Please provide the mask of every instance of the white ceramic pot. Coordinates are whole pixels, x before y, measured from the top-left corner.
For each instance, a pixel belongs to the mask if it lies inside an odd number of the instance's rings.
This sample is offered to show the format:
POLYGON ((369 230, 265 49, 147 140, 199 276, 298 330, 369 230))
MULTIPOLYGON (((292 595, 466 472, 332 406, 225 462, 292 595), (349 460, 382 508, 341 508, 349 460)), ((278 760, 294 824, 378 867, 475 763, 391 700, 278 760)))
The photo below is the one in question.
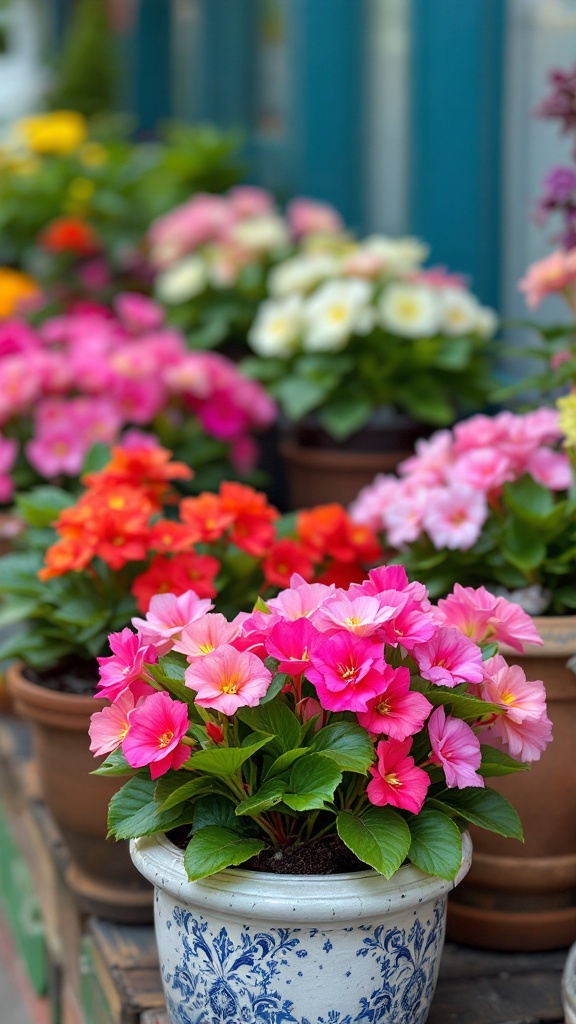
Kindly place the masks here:
POLYGON ((467 833, 463 838, 463 862, 455 881, 428 876, 412 867, 402 867, 389 882, 373 870, 336 875, 294 876, 229 869, 198 882, 188 882, 183 865, 183 853, 164 836, 144 837, 131 842, 132 861, 155 887, 155 925, 166 1002, 172 1024, 368 1024, 425 1024, 435 987, 444 939, 446 894, 464 877, 471 863, 471 842, 467 833))
POLYGON ((565 1024, 576 1024, 576 942, 570 949, 568 955, 562 978, 562 995, 563 1007, 565 1015, 565 1024))

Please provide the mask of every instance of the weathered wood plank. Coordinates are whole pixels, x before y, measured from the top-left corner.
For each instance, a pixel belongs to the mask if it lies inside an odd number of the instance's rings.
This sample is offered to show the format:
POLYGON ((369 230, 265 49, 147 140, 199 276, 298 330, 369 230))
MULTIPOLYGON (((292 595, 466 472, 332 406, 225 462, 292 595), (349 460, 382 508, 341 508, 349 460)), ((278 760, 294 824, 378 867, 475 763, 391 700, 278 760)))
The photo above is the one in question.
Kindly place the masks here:
POLYGON ((564 1017, 561 1005, 560 986, 560 976, 537 972, 509 975, 504 972, 501 976, 447 979, 440 979, 427 1024, 530 1024, 562 1024, 564 1017))

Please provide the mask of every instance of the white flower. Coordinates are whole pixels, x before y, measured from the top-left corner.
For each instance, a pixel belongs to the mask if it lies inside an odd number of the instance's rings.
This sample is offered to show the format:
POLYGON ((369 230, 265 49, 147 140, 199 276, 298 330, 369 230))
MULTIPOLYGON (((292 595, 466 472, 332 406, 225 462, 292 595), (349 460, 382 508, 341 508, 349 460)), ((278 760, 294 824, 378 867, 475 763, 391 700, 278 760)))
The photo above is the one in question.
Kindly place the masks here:
POLYGON ((424 285, 405 283, 392 283, 384 290, 379 302, 380 323, 390 333, 409 338, 430 337, 437 333, 439 325, 439 306, 436 292, 431 288, 424 285))
POLYGON ((459 288, 446 287, 439 290, 438 294, 441 322, 441 330, 449 335, 462 336, 475 332, 478 324, 480 309, 479 302, 468 292, 459 288))
POLYGON ((299 297, 293 296, 280 301, 269 300, 262 303, 248 334, 248 342, 257 354, 266 357, 288 357, 297 348, 302 329, 303 320, 302 313, 302 303, 299 297))
POLYGON ((412 271, 418 269, 427 257, 429 252, 429 247, 417 239, 409 237, 393 238, 382 235, 372 235, 365 239, 362 246, 365 251, 379 257, 382 263, 382 269, 390 273, 396 272, 401 273, 412 271))
POLYGON ((160 302, 170 305, 174 305, 188 300, 203 292, 207 282, 207 268, 203 259, 196 255, 185 258, 165 270, 157 276, 155 283, 155 293, 160 302))
POLYGON ((267 252, 280 249, 289 244, 290 238, 288 229, 284 220, 278 215, 270 214, 243 219, 232 227, 231 238, 237 244, 248 249, 260 252, 267 252))
POLYGON ((268 285, 271 295, 276 298, 282 298, 290 294, 308 292, 322 280, 334 274, 338 266, 338 262, 332 255, 316 254, 298 256, 285 260, 272 269, 268 277, 268 285))
POLYGON ((310 298, 306 300, 304 308, 305 320, 305 328, 303 346, 306 351, 329 351, 338 350, 344 347, 363 319, 373 291, 371 284, 365 280, 355 279, 344 279, 327 282, 321 285, 310 298))
POLYGON ((489 339, 493 337, 496 332, 498 325, 498 317, 494 310, 486 306, 479 307, 476 328, 477 333, 484 339, 489 339))

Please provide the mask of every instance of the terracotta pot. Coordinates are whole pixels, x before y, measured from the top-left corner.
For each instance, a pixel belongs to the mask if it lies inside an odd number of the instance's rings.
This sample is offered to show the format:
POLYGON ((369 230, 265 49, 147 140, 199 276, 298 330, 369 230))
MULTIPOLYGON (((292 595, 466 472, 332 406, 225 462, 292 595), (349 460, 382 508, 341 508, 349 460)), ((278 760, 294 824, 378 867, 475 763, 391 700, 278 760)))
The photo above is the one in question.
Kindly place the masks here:
POLYGON ((29 681, 22 675, 21 665, 12 664, 7 671, 7 682, 13 698, 15 711, 31 724, 42 796, 56 822, 70 854, 71 862, 65 879, 76 897, 80 907, 88 913, 121 922, 142 923, 153 920, 152 890, 131 865, 128 843, 106 838, 108 803, 125 779, 91 775, 98 763, 89 751, 88 727, 91 714, 105 706, 107 701, 51 690, 29 681))
POLYGON ((508 662, 522 665, 528 679, 542 679, 546 686, 549 717, 553 724, 553 742, 529 771, 491 780, 490 784, 508 799, 519 813, 524 829, 525 843, 504 839, 486 831, 472 828, 474 851, 472 867, 467 878, 449 900, 447 937, 455 941, 494 950, 535 951, 566 947, 576 940, 576 771, 574 757, 576 730, 576 676, 565 664, 576 651, 576 617, 543 617, 533 620, 545 643, 543 647, 531 646, 523 656, 504 650, 508 662))
POLYGON ((382 410, 372 423, 343 442, 335 441, 310 418, 296 426, 284 428, 279 450, 286 470, 288 496, 291 508, 298 509, 331 502, 347 505, 355 498, 361 488, 370 484, 377 473, 393 473, 400 462, 412 454, 417 439, 430 433, 430 428, 392 410, 382 410))

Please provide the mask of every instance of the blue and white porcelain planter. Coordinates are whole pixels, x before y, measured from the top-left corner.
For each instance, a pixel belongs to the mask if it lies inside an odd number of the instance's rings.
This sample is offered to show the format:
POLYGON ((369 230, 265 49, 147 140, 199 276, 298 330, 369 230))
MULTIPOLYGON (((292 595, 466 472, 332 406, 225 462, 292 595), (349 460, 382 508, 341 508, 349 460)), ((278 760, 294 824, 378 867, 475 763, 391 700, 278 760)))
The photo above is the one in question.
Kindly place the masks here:
POLYGON ((182 854, 163 834, 131 841, 133 863, 155 887, 155 925, 166 1002, 172 1024, 425 1024, 434 992, 444 940, 446 895, 467 873, 471 859, 471 841, 464 834, 462 867, 453 882, 425 875, 413 867, 402 867, 389 882, 372 869, 349 874, 304 876, 270 874, 232 868, 197 882, 187 881, 182 854))

